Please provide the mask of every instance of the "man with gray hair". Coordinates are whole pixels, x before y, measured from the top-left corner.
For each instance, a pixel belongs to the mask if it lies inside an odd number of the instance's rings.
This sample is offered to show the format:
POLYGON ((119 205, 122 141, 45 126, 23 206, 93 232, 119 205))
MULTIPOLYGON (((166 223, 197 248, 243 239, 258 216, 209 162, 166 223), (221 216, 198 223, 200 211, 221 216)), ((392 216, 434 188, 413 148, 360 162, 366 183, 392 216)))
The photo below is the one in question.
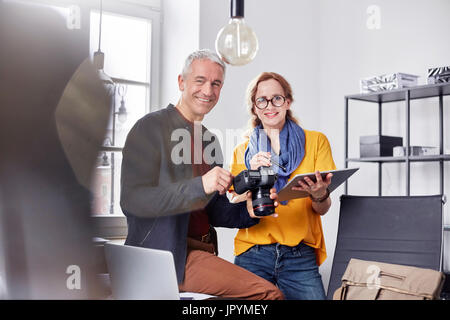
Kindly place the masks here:
MULTIPOLYGON (((225 65, 216 54, 208 50, 200 50, 193 53, 187 58, 181 75, 178 76, 178 84, 181 96, 176 106, 170 104, 165 108, 149 114, 138 120, 128 135, 123 151, 121 186, 121 207, 127 218, 128 234, 125 244, 130 245, 171 251, 174 257, 179 286, 181 291, 199 292, 229 298, 254 299, 283 299, 283 294, 271 283, 217 256, 217 239, 214 227, 246 228, 258 223, 259 219, 254 215, 251 200, 237 204, 231 204, 225 195, 232 182, 233 177, 231 173, 221 167, 223 161, 221 149, 217 145, 217 138, 204 127, 201 123, 205 115, 211 111, 218 101, 223 84, 225 71, 225 65), (203 152, 210 143, 215 143, 213 163, 206 162, 203 152), (188 140, 184 134, 177 136, 173 133, 180 130, 187 133, 188 140), (174 152, 180 144, 184 145, 179 152, 174 152), (205 134, 209 135, 213 139, 202 139, 205 134), (182 138, 181 142, 173 137, 182 138)), ((273 188, 271 198, 275 200, 277 196, 273 188)))

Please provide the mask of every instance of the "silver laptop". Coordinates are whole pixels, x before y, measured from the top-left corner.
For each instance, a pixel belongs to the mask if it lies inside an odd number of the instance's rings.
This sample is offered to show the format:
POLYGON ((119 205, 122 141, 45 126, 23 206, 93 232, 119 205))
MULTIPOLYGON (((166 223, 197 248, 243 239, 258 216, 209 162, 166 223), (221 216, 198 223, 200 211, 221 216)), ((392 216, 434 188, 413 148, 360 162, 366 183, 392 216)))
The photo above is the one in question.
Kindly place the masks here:
POLYGON ((180 298, 173 256, 171 252, 167 251, 152 249, 130 246, 108 242, 105 245, 105 253, 107 265, 110 276, 112 295, 114 299, 129 299, 168 300, 179 300, 180 298))

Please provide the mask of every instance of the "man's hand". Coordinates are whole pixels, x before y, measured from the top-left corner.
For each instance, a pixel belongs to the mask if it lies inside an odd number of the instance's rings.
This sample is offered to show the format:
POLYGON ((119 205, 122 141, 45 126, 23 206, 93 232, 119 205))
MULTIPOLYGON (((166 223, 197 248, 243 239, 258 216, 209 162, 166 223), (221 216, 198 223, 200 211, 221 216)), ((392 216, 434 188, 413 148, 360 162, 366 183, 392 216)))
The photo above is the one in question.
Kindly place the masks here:
MULTIPOLYGON (((267 216, 258 216, 254 214, 254 212, 252 202, 252 195, 250 191, 248 191, 247 194, 247 209, 251 218, 263 218, 267 216)), ((279 205, 278 200, 278 195, 275 188, 272 188, 270 191, 270 197, 273 201, 274 199, 274 206, 276 207, 279 205)), ((278 214, 276 213, 274 213, 268 216, 277 217, 278 217, 278 214)))
POLYGON ((218 166, 217 166, 212 169, 202 176, 202 182, 205 193, 209 195, 210 194, 216 191, 221 195, 225 194, 231 185, 233 180, 232 174, 228 171, 218 166))

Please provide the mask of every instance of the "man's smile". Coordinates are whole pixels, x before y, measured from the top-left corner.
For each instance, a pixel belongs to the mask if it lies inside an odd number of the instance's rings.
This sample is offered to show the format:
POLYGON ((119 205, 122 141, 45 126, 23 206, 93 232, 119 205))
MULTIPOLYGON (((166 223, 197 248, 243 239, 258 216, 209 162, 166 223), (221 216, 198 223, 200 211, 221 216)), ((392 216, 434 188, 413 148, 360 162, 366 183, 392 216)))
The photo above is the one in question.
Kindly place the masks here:
POLYGON ((195 97, 200 101, 205 103, 209 103, 211 102, 215 100, 213 98, 199 97, 195 97))

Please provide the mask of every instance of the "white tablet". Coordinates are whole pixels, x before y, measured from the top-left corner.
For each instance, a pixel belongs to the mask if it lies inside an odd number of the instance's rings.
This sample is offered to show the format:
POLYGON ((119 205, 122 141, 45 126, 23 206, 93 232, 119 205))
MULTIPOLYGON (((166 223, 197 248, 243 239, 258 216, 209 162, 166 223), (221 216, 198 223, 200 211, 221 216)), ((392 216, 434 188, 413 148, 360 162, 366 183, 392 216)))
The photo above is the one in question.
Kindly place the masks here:
MULTIPOLYGON (((301 198, 308 197, 308 193, 305 191, 300 191, 292 190, 291 187, 299 186, 297 181, 302 180, 306 183, 304 180, 305 177, 309 177, 312 181, 316 182, 316 178, 315 173, 308 173, 304 174, 299 174, 293 177, 278 193, 278 201, 284 201, 296 198, 301 198)), ((331 183, 328 188, 330 193, 338 187, 344 182, 360 168, 347 168, 338 170, 322 171, 321 174, 323 180, 328 173, 332 173, 331 183)))

